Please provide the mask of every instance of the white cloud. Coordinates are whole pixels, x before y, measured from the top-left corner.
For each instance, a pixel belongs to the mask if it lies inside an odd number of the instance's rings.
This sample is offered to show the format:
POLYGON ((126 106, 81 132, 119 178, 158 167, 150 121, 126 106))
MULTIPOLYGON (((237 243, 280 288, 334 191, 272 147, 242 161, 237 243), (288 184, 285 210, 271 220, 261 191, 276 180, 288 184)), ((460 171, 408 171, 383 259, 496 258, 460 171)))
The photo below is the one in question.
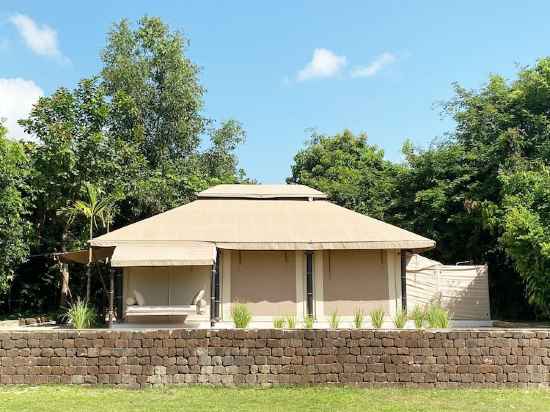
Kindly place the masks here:
POLYGON ((32 18, 22 14, 17 14, 10 17, 11 23, 15 25, 19 33, 29 48, 39 55, 56 58, 65 61, 69 60, 60 52, 58 43, 57 32, 52 28, 44 24, 39 26, 32 18))
POLYGON ((397 58, 393 53, 385 52, 379 56, 369 64, 366 66, 357 66, 352 69, 351 74, 352 77, 370 77, 376 74, 385 67, 395 62, 397 58))
POLYGON ((297 78, 298 81, 303 81, 315 78, 326 78, 338 75, 347 63, 347 60, 345 56, 339 56, 327 49, 319 48, 314 50, 312 60, 298 73, 297 78))
POLYGON ((30 136, 24 133, 23 128, 17 124, 18 120, 27 117, 31 110, 34 103, 44 94, 42 89, 31 80, 26 80, 19 78, 0 78, 0 119, 5 119, 4 125, 8 128, 8 136, 14 138, 30 138, 30 136))

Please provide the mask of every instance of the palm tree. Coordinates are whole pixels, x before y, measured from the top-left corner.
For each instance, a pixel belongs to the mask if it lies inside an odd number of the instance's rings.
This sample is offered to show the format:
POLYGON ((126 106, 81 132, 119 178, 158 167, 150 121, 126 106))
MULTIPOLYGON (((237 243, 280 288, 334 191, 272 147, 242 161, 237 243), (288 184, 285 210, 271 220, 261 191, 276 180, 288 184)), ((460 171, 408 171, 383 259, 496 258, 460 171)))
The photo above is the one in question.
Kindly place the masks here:
POLYGON ((122 197, 117 193, 104 196, 101 190, 87 181, 84 185, 86 193, 86 200, 77 200, 72 205, 67 208, 63 208, 59 212, 68 216, 68 223, 71 224, 77 216, 82 216, 86 218, 88 222, 88 260, 86 272, 87 279, 86 286, 86 301, 89 302, 91 290, 91 276, 92 248, 90 242, 93 237, 94 231, 98 226, 107 227, 111 224, 114 211, 114 205, 122 197))

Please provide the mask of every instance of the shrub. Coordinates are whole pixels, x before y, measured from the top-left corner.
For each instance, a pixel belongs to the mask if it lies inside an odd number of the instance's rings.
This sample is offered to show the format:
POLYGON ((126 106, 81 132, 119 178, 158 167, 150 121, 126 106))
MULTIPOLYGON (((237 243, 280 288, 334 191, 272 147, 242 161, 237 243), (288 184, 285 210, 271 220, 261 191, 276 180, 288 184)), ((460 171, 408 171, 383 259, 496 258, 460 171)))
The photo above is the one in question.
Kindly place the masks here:
POLYGON ((245 304, 237 303, 232 306, 232 317, 235 324, 236 328, 246 328, 249 324, 251 320, 252 316, 249 310, 245 304))
POLYGON ((290 329, 295 329, 296 327, 296 317, 293 315, 288 315, 286 318, 287 327, 290 329))
POLYGON ((381 328, 383 324, 385 314, 384 310, 380 308, 381 309, 376 309, 370 312, 370 316, 372 325, 375 328, 381 328))
POLYGON ((311 315, 306 315, 304 319, 304 327, 307 329, 312 329, 314 325, 314 317, 311 315))
POLYGON ((444 329, 449 327, 449 323, 451 317, 448 311, 441 307, 440 303, 431 304, 426 312, 426 319, 429 327, 432 328, 444 329))
POLYGON ((359 329, 363 327, 364 319, 364 311, 361 309, 356 309, 354 313, 353 323, 354 323, 355 328, 359 329))
POLYGON ((410 319, 414 321, 415 326, 418 330, 422 328, 426 318, 426 310, 419 305, 416 305, 410 314, 410 319))
POLYGON ((331 313, 329 319, 329 324, 330 328, 335 329, 337 329, 339 326, 340 322, 340 318, 337 312, 338 311, 335 311, 331 313))
POLYGON ((394 324, 396 328, 400 329, 404 328, 405 325, 407 321, 407 314, 405 310, 401 309, 399 309, 396 313, 393 319, 394 324))
POLYGON ((74 328, 79 329, 84 329, 93 327, 95 323, 96 319, 96 314, 91 306, 84 300, 79 299, 78 297, 77 301, 71 304, 65 315, 66 319, 71 323, 74 328))
POLYGON ((284 318, 277 318, 273 319, 273 327, 276 329, 280 329, 284 328, 285 320, 284 318))

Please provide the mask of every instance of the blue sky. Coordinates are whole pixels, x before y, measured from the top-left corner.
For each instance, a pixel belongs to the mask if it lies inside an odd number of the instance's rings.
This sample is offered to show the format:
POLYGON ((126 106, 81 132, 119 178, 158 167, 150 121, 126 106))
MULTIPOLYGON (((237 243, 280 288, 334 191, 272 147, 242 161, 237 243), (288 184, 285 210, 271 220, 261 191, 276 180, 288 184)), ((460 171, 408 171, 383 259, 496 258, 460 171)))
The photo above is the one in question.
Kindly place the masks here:
POLYGON ((50 94, 59 86, 73 87, 80 78, 92 75, 100 70, 99 54, 112 23, 124 17, 134 20, 145 14, 159 16, 174 29, 182 30, 191 41, 188 56, 202 68, 201 82, 208 90, 205 99, 205 115, 219 120, 234 118, 242 123, 248 134, 247 141, 239 150, 240 163, 249 175, 265 183, 282 182, 289 174, 293 156, 303 145, 308 136, 305 129, 314 128, 321 132, 334 133, 347 128, 368 133, 370 142, 381 146, 390 160, 399 160, 402 142, 409 137, 417 146, 423 146, 452 128, 452 121, 441 118, 435 103, 452 97, 452 81, 472 89, 480 87, 491 73, 498 73, 512 79, 518 65, 528 65, 549 53, 550 26, 547 22, 550 11, 550 2, 540 1, 507 2, 499 1, 378 1, 283 1, 270 3, 255 1, 96 1, 92 2, 3 0, 0 6, 0 117, 7 118, 12 136, 20 133, 14 125, 16 117, 25 113, 40 94, 50 94))

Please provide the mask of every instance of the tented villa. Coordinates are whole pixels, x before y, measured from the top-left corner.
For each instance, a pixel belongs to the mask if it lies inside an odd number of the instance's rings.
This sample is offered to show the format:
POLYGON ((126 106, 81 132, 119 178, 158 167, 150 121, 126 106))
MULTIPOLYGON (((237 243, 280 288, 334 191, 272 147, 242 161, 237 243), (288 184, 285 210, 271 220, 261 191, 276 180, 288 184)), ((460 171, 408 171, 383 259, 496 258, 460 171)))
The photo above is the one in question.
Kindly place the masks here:
POLYGON ((406 276, 407 254, 434 248, 434 241, 383 222, 338 206, 328 201, 325 194, 303 185, 219 185, 199 193, 196 201, 95 238, 91 242, 96 258, 108 260, 114 272, 111 283, 115 290, 117 313, 115 327, 232 327, 231 308, 236 302, 245 304, 253 315, 250 327, 272 327, 274 317, 295 316, 299 327, 308 315, 314 318, 316 327, 327 327, 330 314, 337 312, 344 326, 350 326, 355 311, 362 310, 366 313, 381 307, 385 312, 388 325, 398 309, 406 307, 407 287, 406 276))

